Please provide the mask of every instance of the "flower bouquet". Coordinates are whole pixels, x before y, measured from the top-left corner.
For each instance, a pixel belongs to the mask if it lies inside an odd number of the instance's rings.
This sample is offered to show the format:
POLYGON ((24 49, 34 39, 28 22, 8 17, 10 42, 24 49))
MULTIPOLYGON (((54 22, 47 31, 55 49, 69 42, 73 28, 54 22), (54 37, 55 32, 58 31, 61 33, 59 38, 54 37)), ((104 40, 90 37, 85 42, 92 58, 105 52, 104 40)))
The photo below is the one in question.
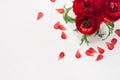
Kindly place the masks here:
MULTIPOLYGON (((80 45, 81 45, 85 42, 87 44, 89 44, 89 41, 88 36, 97 36, 101 38, 103 40, 107 39, 112 33, 114 31, 116 31, 115 32, 119 38, 120 36, 120 29, 118 29, 114 30, 115 25, 114 23, 120 19, 120 0, 74 0, 73 2, 72 0, 72 5, 70 7, 66 7, 64 4, 64 8, 59 8, 55 9, 57 12, 63 15, 63 20, 64 18, 65 23, 75 23, 75 26, 74 31, 76 31, 81 34, 82 34, 81 41, 80 45), (69 15, 70 11, 73 11, 75 18, 74 18, 69 15), (106 26, 102 26, 103 23, 106 26), (102 32, 107 32, 107 34, 106 34, 102 32), (105 29, 102 28, 104 27, 105 29)), ((105 47, 101 46, 102 45, 92 46, 88 46, 89 48, 83 46, 85 48, 85 51, 82 53, 84 53, 88 56, 90 56, 92 57, 96 55, 96 59, 94 60, 98 61, 104 58, 104 54, 106 51, 107 50, 113 50, 115 46, 115 45, 118 41, 118 39, 114 37, 111 40, 107 41, 105 41, 106 43, 105 47), (94 53, 98 53, 99 54, 94 54, 94 53)), ((53 26, 54 29, 59 31, 63 31, 61 33, 61 39, 67 39, 67 36, 65 32, 67 29, 64 25, 59 22, 61 21, 57 21, 53 26)), ((75 51, 75 56, 77 59, 81 58, 82 55, 80 49, 78 48, 76 52, 75 51)), ((58 60, 60 60, 65 56, 65 52, 63 51, 62 51, 59 53, 58 60)), ((37 18, 38 21, 40 19, 45 15, 41 12, 39 12, 37 18)), ((58 0, 49 0, 53 3, 57 1, 58 0)), ((81 46, 80 46, 78 47, 83 47, 81 46)))
POLYGON ((67 9, 64 5, 65 11, 65 12, 63 16, 64 19, 66 23, 70 22, 71 23, 75 22, 76 27, 75 31, 77 31, 81 33, 82 35, 83 33, 82 39, 81 37, 81 41, 80 45, 81 44, 84 42, 86 42, 88 44, 89 42, 87 38, 87 36, 93 35, 94 34, 95 36, 99 35, 97 36, 102 37, 105 35, 100 32, 101 24, 104 23, 105 23, 107 28, 108 28, 108 33, 106 37, 105 38, 101 38, 104 40, 108 38, 113 31, 114 27, 114 22, 118 21, 120 18, 120 0, 74 0, 73 2, 73 6, 68 8, 67 9), (72 9, 75 15, 75 18, 73 18, 68 15, 70 10, 72 9))

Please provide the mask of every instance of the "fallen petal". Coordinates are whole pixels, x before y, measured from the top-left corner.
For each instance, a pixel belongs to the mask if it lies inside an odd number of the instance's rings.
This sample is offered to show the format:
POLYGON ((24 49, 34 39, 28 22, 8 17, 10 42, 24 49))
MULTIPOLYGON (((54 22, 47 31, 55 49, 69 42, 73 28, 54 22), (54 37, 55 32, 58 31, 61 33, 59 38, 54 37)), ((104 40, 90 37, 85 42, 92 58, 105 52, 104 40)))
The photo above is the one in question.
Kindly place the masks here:
POLYGON ((81 54, 79 50, 80 49, 78 49, 75 55, 76 58, 81 58, 81 54))
POLYGON ((57 0, 50 0, 51 2, 55 2, 57 0))
POLYGON ((58 55, 58 60, 61 60, 65 55, 65 53, 64 52, 60 52, 59 57, 58 55))
POLYGON ((59 29, 60 23, 59 21, 54 24, 54 29, 59 29))
POLYGON ((97 53, 97 51, 93 48, 91 47, 89 48, 90 52, 95 53, 97 53))
POLYGON ((64 12, 64 9, 62 8, 58 8, 60 9, 56 9, 57 12, 61 14, 65 13, 64 12))
POLYGON ((117 42, 117 39, 116 38, 112 38, 112 40, 111 41, 114 46, 117 42))
POLYGON ((59 25, 59 29, 62 30, 66 30, 66 29, 63 25, 59 25))
POLYGON ((43 13, 41 12, 39 12, 37 18, 37 20, 41 19, 43 17, 43 13))
POLYGON ((100 55, 97 56, 96 61, 98 61, 102 60, 104 56, 100 54, 100 55))
POLYGON ((116 29, 115 32, 120 38, 120 29, 116 29))
POLYGON ((109 50, 113 50, 114 49, 114 45, 112 43, 108 42, 106 42, 106 45, 109 50))
POLYGON ((102 54, 106 51, 102 48, 100 47, 99 47, 97 47, 99 53, 102 54))
POLYGON ((68 36, 64 33, 66 32, 62 32, 61 37, 62 39, 66 39, 67 37, 68 36))
POLYGON ((92 52, 90 50, 86 50, 85 54, 88 56, 94 56, 92 52))

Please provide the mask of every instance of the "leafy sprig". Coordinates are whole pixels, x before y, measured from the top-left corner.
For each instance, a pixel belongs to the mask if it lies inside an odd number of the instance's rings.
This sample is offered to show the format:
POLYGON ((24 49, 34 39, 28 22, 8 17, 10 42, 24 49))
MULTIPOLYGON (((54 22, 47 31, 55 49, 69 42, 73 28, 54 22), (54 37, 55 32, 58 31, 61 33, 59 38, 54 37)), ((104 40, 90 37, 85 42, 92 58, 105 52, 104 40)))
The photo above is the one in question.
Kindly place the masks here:
MULTIPOLYGON (((63 18, 67 25, 68 21, 70 23, 74 23, 75 21, 75 19, 69 16, 69 13, 72 8, 73 7, 70 7, 66 8, 64 4, 65 11, 63 15, 63 18)), ((113 22, 108 22, 110 23, 106 23, 106 25, 109 31, 108 32, 107 36, 103 39, 101 40, 104 40, 108 38, 112 33, 115 25, 114 24, 113 22)), ((87 38, 88 35, 86 35, 84 34, 81 39, 81 41, 80 45, 82 45, 84 42, 88 45, 89 42, 87 38)), ((100 33, 100 30, 97 30, 94 35, 94 36, 98 36, 102 38, 104 35, 103 33, 100 33)), ((77 27, 76 29, 72 30, 74 31, 78 31, 77 27)))
POLYGON ((113 22, 109 22, 111 23, 107 23, 106 25, 109 31, 107 37, 102 40, 104 40, 108 38, 112 33, 114 29, 114 25, 115 26, 113 22))
POLYGON ((85 42, 88 46, 89 44, 89 42, 87 38, 87 35, 83 35, 81 39, 81 41, 80 45, 84 44, 82 43, 85 42))
POLYGON ((73 7, 66 8, 64 5, 65 11, 63 15, 63 18, 66 23, 71 22, 69 23, 74 23, 74 18, 70 17, 68 14, 72 8, 73 7))

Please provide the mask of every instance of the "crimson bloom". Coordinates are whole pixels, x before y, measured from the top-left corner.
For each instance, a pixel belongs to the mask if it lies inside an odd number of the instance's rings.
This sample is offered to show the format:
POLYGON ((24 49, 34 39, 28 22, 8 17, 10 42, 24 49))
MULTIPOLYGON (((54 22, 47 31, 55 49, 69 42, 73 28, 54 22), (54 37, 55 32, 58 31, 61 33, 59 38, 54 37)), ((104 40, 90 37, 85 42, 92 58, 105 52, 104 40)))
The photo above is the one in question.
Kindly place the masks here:
POLYGON ((77 29, 79 29, 77 30, 83 34, 92 34, 96 32, 100 27, 101 21, 102 23, 101 10, 101 0, 96 0, 98 1, 94 0, 74 0, 73 5, 73 12, 75 13, 76 17, 75 21, 77 29))
POLYGON ((75 15, 79 15, 83 13, 89 14, 93 13, 94 14, 95 12, 99 12, 94 15, 99 14, 101 13, 101 0, 74 0, 73 4, 72 8, 73 6, 73 13, 74 11, 75 15))
POLYGON ((88 15, 84 14, 82 15, 78 15, 75 20, 76 26, 79 32, 81 32, 83 34, 92 34, 96 32, 98 30, 99 30, 101 22, 102 22, 100 18, 93 15, 88 15))
POLYGON ((102 5, 103 3, 102 10, 102 14, 104 18, 105 23, 107 21, 109 21, 114 22, 120 19, 120 0, 102 0, 102 5))
POLYGON ((75 15, 78 15, 84 13, 88 13, 88 14, 92 12, 94 8, 93 5, 94 7, 94 0, 74 0, 73 5, 73 13, 74 11, 75 15))

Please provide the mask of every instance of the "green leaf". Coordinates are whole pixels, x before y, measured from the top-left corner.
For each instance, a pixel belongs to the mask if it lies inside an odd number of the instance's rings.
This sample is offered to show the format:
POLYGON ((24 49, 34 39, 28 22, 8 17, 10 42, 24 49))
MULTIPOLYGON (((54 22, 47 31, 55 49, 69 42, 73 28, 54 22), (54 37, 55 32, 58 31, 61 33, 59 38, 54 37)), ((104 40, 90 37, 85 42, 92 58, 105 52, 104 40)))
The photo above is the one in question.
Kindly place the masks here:
POLYGON ((96 31, 94 36, 95 36, 99 34, 99 30, 96 31))
POLYGON ((77 28, 72 30, 75 31, 77 32, 79 30, 77 28))
POLYGON ((66 23, 71 22, 69 23, 74 23, 74 18, 70 17, 68 14, 72 8, 73 7, 65 8, 65 6, 63 7, 66 9, 64 15, 63 13, 63 18, 66 23))
POLYGON ((85 42, 88 46, 89 44, 89 42, 87 38, 87 35, 83 35, 81 39, 81 41, 80 45, 84 44, 82 43, 85 42))
POLYGON ((114 28, 114 23, 110 22, 109 24, 106 24, 108 28, 109 31, 106 38, 102 39, 104 40, 108 38, 112 33, 114 28))
POLYGON ((114 27, 115 26, 113 22, 111 22, 107 25, 110 25, 113 29, 114 27))
POLYGON ((102 38, 105 34, 100 32, 100 30, 98 30, 96 31, 94 36, 98 36, 102 38))

